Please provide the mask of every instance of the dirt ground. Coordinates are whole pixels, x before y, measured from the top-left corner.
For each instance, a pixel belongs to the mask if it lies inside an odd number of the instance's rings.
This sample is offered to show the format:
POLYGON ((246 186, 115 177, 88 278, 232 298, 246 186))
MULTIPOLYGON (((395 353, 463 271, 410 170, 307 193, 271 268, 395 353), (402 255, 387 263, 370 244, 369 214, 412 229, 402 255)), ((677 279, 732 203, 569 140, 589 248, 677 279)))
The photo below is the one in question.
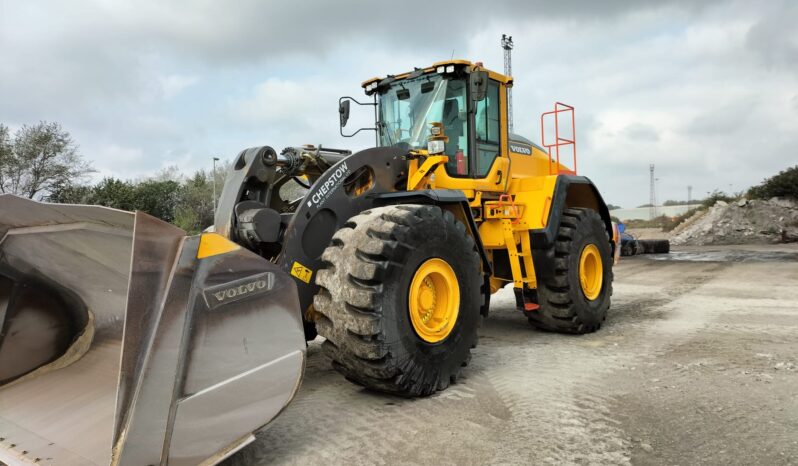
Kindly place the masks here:
POLYGON ((295 464, 391 464, 682 464, 798 464, 798 247, 749 247, 679 248, 669 257, 643 256, 629 258, 617 266, 613 304, 605 326, 598 333, 576 337, 541 332, 531 328, 514 307, 511 289, 495 294, 490 318, 482 325, 480 343, 459 384, 427 399, 405 400, 361 390, 331 370, 316 341, 311 344, 304 383, 296 399, 274 423, 258 434, 257 441, 224 464, 231 465, 295 464))

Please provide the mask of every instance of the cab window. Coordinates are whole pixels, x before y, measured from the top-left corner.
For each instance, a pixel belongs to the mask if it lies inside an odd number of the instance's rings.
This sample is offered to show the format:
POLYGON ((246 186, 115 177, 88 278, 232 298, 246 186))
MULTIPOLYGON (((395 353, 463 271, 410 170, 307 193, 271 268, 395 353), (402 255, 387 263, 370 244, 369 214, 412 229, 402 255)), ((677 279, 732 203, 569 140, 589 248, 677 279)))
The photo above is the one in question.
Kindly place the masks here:
POLYGON ((452 176, 468 176, 468 153, 467 111, 466 84, 463 80, 451 80, 447 89, 442 114, 442 121, 446 135, 449 139, 445 146, 444 153, 449 159, 445 166, 447 173, 452 176))
POLYGON ((484 100, 477 102, 475 119, 476 139, 477 144, 476 159, 476 172, 475 174, 477 178, 485 177, 488 173, 493 162, 499 155, 500 151, 500 111, 499 84, 495 81, 490 81, 488 85, 486 97, 484 100))

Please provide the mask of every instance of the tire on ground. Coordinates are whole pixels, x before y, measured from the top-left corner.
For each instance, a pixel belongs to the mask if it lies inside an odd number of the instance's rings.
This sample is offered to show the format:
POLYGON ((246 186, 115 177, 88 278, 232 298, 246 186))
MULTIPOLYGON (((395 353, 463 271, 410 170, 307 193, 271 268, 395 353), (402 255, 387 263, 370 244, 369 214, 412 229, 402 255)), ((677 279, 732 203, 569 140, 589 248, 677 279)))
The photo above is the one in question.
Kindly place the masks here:
POLYGON ((398 205, 371 209, 351 218, 336 234, 322 256, 326 266, 318 271, 316 282, 321 288, 314 300, 314 307, 320 314, 317 324, 318 333, 326 338, 322 349, 332 359, 333 367, 353 382, 371 389, 409 397, 429 395, 453 383, 470 358, 470 350, 477 342, 477 329, 481 321, 480 311, 486 312, 480 258, 474 240, 467 234, 464 226, 451 213, 436 206, 420 205, 398 205), (436 343, 430 343, 419 337, 414 329, 408 309, 409 288, 417 268, 431 258, 442 258, 453 270, 459 285, 460 305, 456 323, 446 338, 436 343))
POLYGON ((670 247, 669 240, 639 240, 640 245, 641 244, 644 254, 660 254, 669 253, 670 247))
POLYGON ((547 278, 539 281, 537 290, 539 309, 527 313, 529 321, 532 325, 543 330, 576 334, 589 333, 598 330, 605 319, 610 303, 613 276, 610 240, 603 221, 599 214, 594 210, 585 208, 568 208, 563 212, 554 247, 555 262, 555 271, 547 278), (580 284, 580 259, 583 249, 590 244, 595 244, 600 256, 603 278, 598 296, 592 300, 586 297, 580 284))

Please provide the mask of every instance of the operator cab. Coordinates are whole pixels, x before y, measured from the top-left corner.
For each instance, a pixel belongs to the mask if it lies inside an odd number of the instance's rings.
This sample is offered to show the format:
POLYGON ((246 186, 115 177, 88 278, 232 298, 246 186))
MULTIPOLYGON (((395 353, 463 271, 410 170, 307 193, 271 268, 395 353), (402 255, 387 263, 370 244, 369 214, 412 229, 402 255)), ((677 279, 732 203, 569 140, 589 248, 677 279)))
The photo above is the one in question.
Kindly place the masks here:
MULTIPOLYGON (((459 178, 483 178, 487 176, 495 160, 501 156, 503 147, 506 143, 506 135, 502 135, 502 128, 506 128, 506 98, 503 84, 511 84, 511 78, 481 69, 481 64, 472 65, 469 61, 456 61, 437 63, 430 68, 418 69, 411 73, 379 79, 375 78, 363 83, 367 95, 372 96, 375 102, 360 105, 375 105, 375 128, 369 128, 377 132, 378 146, 401 146, 411 150, 425 150, 429 154, 443 154, 449 156, 445 168, 448 176, 459 178), (428 144, 434 140, 443 140, 443 150, 437 145, 428 144), (435 127, 442 127, 443 133, 439 138, 435 127)), ((341 108, 342 124, 346 123, 341 108)), ((345 110, 348 116, 348 101, 345 110)))

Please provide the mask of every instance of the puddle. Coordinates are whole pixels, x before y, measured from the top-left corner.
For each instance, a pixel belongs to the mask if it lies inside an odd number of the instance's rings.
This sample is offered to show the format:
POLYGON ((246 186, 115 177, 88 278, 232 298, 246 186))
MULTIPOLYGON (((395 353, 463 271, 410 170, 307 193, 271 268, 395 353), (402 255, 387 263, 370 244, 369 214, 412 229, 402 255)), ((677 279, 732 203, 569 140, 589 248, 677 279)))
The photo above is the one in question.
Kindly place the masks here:
POLYGON ((717 250, 713 251, 674 251, 668 254, 651 254, 642 256, 651 260, 666 261, 683 261, 706 262, 798 262, 798 253, 783 251, 761 251, 739 250, 717 250))

